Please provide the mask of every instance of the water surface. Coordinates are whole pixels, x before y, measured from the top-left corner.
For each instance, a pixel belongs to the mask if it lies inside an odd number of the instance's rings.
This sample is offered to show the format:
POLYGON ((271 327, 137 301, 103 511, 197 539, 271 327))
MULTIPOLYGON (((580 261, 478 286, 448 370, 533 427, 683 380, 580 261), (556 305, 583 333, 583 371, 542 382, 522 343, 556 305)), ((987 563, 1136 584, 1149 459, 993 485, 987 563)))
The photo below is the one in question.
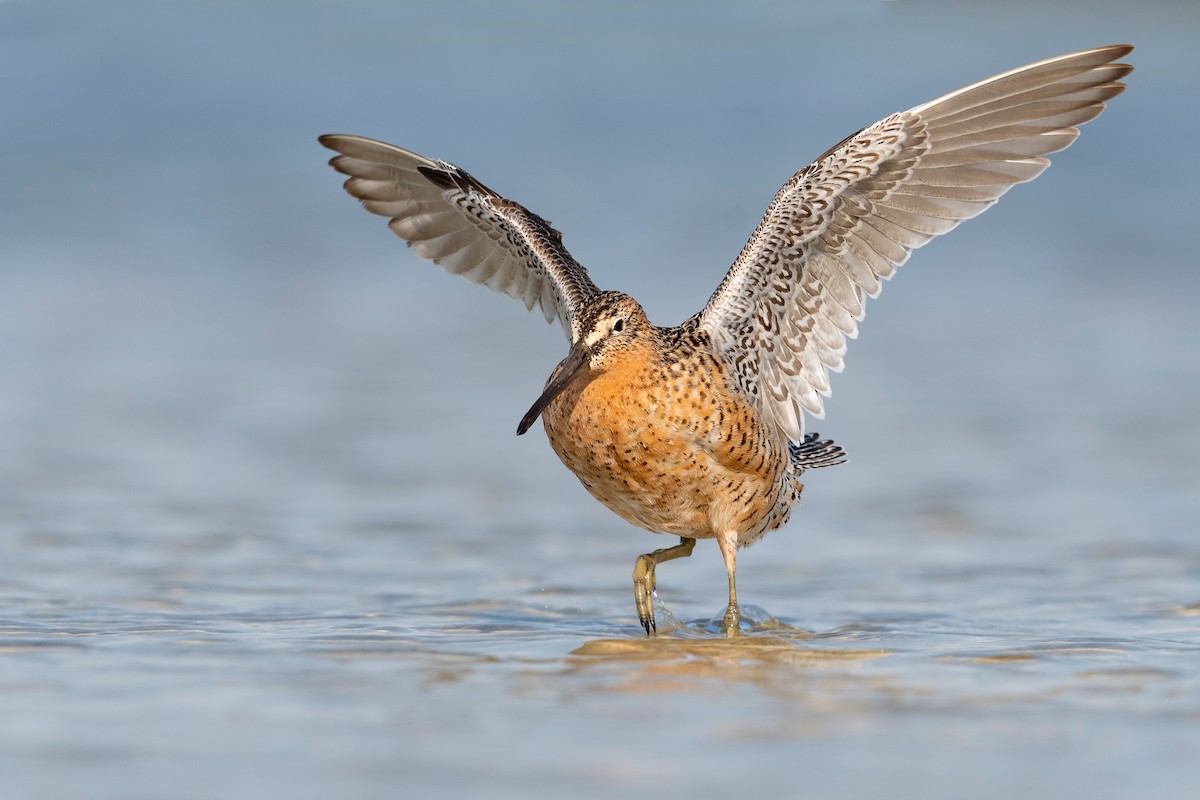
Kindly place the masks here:
POLYGON ((1200 780, 1200 495, 1200 350, 1194 160, 1179 154, 1176 131, 1195 129, 1200 72, 1192 4, 1059 4, 827 3, 724 9, 705 5, 568 9, 544 4, 76 3, 12 0, 1 5, 0 354, 0 793, 11 798, 485 796, 871 796, 905 789, 931 797, 1193 797, 1200 780), (845 444, 851 463, 807 475, 805 501, 789 526, 740 556, 739 591, 755 623, 740 642, 713 632, 724 603, 724 566, 710 542, 659 571, 660 638, 641 637, 628 578, 637 554, 667 543, 625 524, 589 498, 537 433, 517 439, 513 428, 566 348, 557 332, 510 302, 423 265, 341 191, 314 136, 334 130, 377 136, 456 163, 553 220, 600 285, 637 295, 657 323, 677 323, 702 304, 786 175, 855 128, 988 74, 1073 49, 1127 39, 1139 45, 1131 87, 1038 182, 916 255, 871 310, 817 430, 845 444))

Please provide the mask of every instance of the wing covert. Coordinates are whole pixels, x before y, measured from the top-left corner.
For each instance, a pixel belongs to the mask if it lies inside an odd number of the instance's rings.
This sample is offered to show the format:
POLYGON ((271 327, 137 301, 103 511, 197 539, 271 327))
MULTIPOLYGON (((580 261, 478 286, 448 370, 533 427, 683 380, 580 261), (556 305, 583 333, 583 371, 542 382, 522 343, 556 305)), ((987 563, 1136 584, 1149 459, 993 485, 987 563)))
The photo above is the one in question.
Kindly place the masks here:
POLYGON ((318 138, 321 144, 340 153, 329 162, 335 170, 349 176, 343 185, 348 193, 359 199, 368 211, 391 219, 388 226, 422 258, 433 261, 452 274, 456 274, 522 301, 528 309, 540 306, 548 322, 558 319, 572 342, 577 336, 575 314, 583 300, 599 291, 582 266, 565 250, 560 233, 542 218, 512 200, 505 199, 456 166, 443 161, 432 160, 390 144, 358 136, 325 135, 318 138))
POLYGON ((1117 45, 1062 56, 1012 70, 885 119, 844 140, 783 185, 707 306, 688 322, 705 331, 732 367, 739 386, 793 442, 803 439, 803 412, 823 418, 822 396, 829 397, 828 373, 842 371, 847 338, 855 338, 867 296, 874 297, 914 249, 987 209, 1013 185, 1034 179, 1051 163, 1044 156, 1066 148, 1079 134, 1078 126, 1100 115, 1107 101, 1125 89, 1120 81, 1133 67, 1111 63, 1134 48, 1117 45))

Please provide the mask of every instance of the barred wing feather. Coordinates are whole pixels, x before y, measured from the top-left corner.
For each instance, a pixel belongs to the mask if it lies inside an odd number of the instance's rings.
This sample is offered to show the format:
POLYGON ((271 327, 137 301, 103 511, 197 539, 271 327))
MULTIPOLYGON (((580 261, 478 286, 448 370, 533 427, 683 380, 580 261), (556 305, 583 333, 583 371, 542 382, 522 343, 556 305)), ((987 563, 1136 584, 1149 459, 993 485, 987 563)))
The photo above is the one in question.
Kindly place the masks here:
POLYGON ((1132 51, 1132 46, 1115 45, 1062 56, 1012 70, 885 119, 848 138, 791 178, 777 193, 752 236, 704 309, 688 322, 706 331, 732 369, 740 389, 794 442, 803 440, 803 412, 823 417, 822 396, 829 396, 828 372, 842 370, 847 338, 855 338, 867 295, 873 298, 914 249, 988 208, 1013 185, 1034 179, 1051 163, 1044 156, 1068 147, 1079 133, 1077 126, 1099 116, 1107 101, 1125 89, 1120 81, 1133 67, 1112 62, 1132 51))
POLYGON ((529 310, 539 304, 548 322, 557 318, 572 341, 578 336, 575 317, 583 300, 599 291, 585 271, 563 246, 561 235, 547 221, 513 201, 505 199, 454 165, 430 159, 389 144, 359 136, 323 135, 319 143, 341 154, 329 161, 333 168, 349 177, 343 186, 371 212, 389 218, 389 227, 421 257, 438 263, 442 268, 522 301, 529 310))

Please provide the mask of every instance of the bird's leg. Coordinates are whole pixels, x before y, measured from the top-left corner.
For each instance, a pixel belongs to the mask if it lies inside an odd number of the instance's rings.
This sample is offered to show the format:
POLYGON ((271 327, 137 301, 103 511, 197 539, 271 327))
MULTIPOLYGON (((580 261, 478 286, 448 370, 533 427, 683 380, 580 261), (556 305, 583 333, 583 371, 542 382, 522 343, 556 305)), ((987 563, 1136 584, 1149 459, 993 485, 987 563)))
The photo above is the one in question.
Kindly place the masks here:
POLYGON ((736 564, 737 534, 735 532, 727 535, 719 535, 717 538, 726 566, 728 578, 728 605, 723 620, 724 629, 726 636, 740 636, 740 614, 737 601, 735 580, 736 564))
POLYGON ((633 572, 636 605, 640 622, 648 636, 656 630, 652 597, 656 585, 655 568, 657 564, 677 558, 690 556, 697 541, 693 538, 681 537, 679 544, 641 555, 637 559, 633 572))

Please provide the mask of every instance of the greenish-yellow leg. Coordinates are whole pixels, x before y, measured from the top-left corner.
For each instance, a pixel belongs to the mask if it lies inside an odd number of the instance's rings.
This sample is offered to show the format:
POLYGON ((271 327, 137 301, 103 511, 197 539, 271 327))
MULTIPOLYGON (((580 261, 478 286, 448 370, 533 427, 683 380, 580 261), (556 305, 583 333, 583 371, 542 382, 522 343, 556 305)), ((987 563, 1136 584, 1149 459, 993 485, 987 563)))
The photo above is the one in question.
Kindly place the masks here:
POLYGON ((726 636, 736 636, 740 635, 740 614, 736 597, 735 578, 732 572, 729 575, 729 596, 728 605, 723 620, 723 625, 726 636))
POLYGON ((735 580, 736 566, 737 534, 733 532, 727 535, 718 536, 718 541, 726 566, 728 578, 728 605, 723 620, 724 633, 730 637, 740 635, 740 614, 737 601, 735 580))
POLYGON ((640 622, 648 635, 657 630, 654 616, 652 594, 656 587, 655 569, 657 564, 674 559, 690 556, 696 543, 694 538, 681 537, 679 544, 641 555, 637 559, 633 572, 636 605, 640 622))

